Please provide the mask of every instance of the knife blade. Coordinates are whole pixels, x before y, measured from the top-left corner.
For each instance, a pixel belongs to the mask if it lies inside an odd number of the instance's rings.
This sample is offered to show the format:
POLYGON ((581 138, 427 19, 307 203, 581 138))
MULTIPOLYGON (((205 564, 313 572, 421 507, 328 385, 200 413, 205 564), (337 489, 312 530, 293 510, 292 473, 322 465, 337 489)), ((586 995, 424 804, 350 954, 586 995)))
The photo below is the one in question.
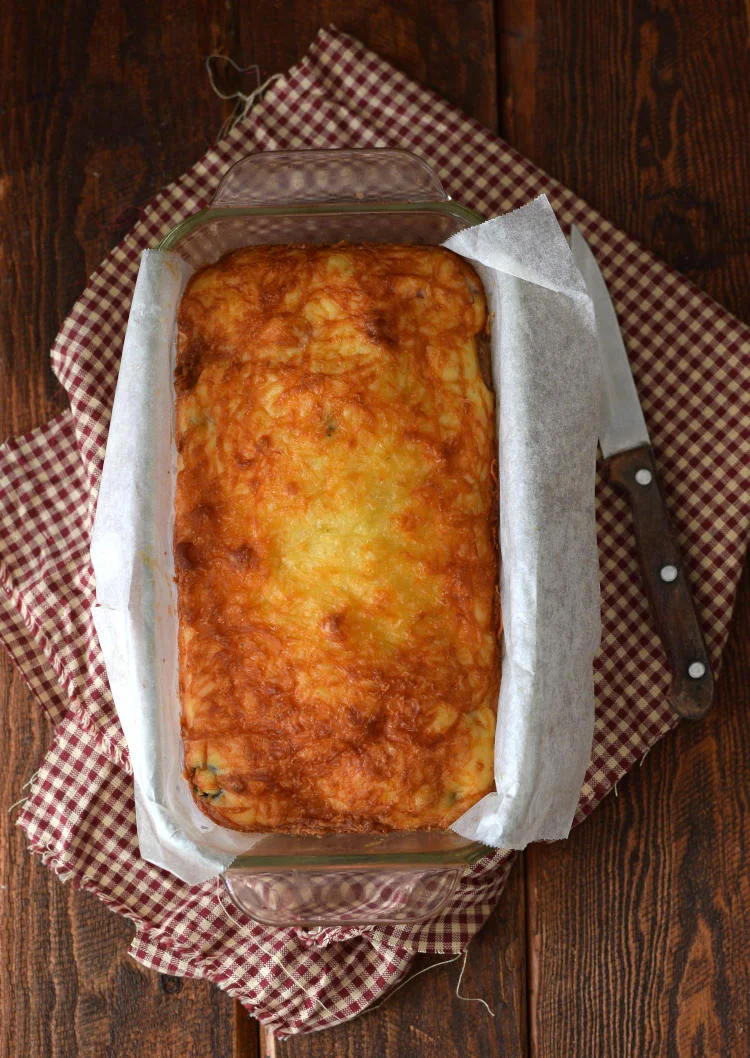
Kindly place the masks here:
POLYGON ((578 229, 571 225, 570 245, 574 260, 582 275, 593 304, 601 354, 602 379, 599 439, 607 479, 627 495, 632 513, 640 568, 655 625, 667 655, 672 678, 669 699, 673 711, 682 718, 699 719, 709 711, 713 700, 714 682, 710 659, 692 599, 684 566, 673 536, 646 425, 616 314, 605 282, 593 253, 578 229))

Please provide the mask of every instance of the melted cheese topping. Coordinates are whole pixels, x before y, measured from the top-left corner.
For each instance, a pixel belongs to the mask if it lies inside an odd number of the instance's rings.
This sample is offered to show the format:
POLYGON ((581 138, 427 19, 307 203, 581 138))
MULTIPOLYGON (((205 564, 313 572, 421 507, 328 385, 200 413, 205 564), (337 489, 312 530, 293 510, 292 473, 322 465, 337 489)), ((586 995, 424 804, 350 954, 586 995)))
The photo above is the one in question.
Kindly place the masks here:
POLYGON ((200 805, 222 824, 254 831, 308 832, 444 828, 492 788, 494 731, 499 672, 493 397, 479 370, 478 339, 487 329, 482 285, 466 262, 440 247, 344 246, 329 247, 254 247, 233 253, 193 276, 181 304, 176 378, 178 467, 175 548, 179 602, 180 683, 186 771, 200 805))

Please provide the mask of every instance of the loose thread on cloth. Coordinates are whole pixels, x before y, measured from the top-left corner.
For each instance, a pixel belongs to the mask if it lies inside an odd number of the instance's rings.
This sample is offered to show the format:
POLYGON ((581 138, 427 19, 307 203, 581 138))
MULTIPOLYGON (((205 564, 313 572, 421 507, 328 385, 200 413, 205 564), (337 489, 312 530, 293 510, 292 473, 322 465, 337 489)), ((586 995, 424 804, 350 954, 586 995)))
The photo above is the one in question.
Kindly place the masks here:
POLYGON ((391 999, 395 994, 412 981, 423 974, 444 965, 452 964, 458 960, 462 954, 467 955, 468 948, 464 953, 459 952, 458 954, 451 958, 439 961, 421 969, 408 976, 396 986, 381 1000, 360 1013, 358 1017, 368 1014, 378 1009, 391 999))
POLYGON ((466 967, 469 950, 468 947, 451 958, 434 963, 415 972, 407 977, 395 987, 379 1002, 363 1011, 358 1017, 378 1009, 390 1000, 400 990, 416 978, 429 971, 445 965, 454 964, 463 954, 463 960, 455 991, 456 996, 460 1001, 477 1002, 482 1004, 492 1018, 496 1017, 495 1013, 484 999, 480 997, 470 997, 461 994, 460 987, 466 967))
POLYGON ((283 75, 279 73, 273 74, 260 84, 260 70, 256 63, 244 68, 229 57, 218 53, 212 53, 205 59, 205 65, 211 89, 218 98, 228 101, 236 100, 234 110, 224 122, 221 127, 217 136, 217 141, 223 139, 235 126, 239 122, 246 118, 255 104, 259 102, 266 90, 283 75), (244 93, 238 90, 231 93, 224 93, 216 85, 212 63, 217 60, 221 60, 229 65, 239 73, 243 74, 254 71, 257 82, 256 88, 249 93, 244 93))
MULTIPOLYGON (((26 803, 31 793, 30 793, 24 795, 8 807, 8 815, 12 812, 14 808, 18 807, 26 803)), ((25 790, 30 787, 39 775, 40 769, 37 769, 22 786, 21 789, 25 790)))
POLYGON ((466 967, 468 952, 468 947, 464 951, 464 958, 458 981, 456 987, 456 995, 459 1000, 471 1002, 478 1002, 484 1006, 490 1016, 494 1019, 496 1015, 487 1002, 482 997, 471 997, 460 994, 461 983, 466 967))

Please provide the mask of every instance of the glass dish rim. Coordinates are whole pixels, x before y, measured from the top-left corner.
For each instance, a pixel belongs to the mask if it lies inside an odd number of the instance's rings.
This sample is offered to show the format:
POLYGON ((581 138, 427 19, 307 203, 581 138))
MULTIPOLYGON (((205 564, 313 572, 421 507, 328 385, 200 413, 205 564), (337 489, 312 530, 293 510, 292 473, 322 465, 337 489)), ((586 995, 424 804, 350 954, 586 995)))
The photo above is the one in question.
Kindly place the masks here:
POLYGON ((372 213, 441 213, 450 215, 467 222, 467 227, 483 223, 485 219, 475 211, 448 198, 444 201, 426 202, 371 201, 363 202, 328 202, 319 204, 285 205, 262 207, 208 207, 190 214, 168 232, 156 245, 156 249, 163 252, 176 251, 182 239, 204 224, 214 219, 237 217, 250 217, 315 216, 372 213))
MULTIPOLYGON (((251 868, 255 874, 278 869, 300 869, 333 870, 345 867, 349 869, 362 869, 385 867, 403 871, 425 868, 455 867, 473 865, 485 856, 499 851, 480 842, 467 840, 467 845, 442 851, 432 851, 356 853, 327 853, 317 857, 310 853, 296 854, 297 853, 263 855, 239 854, 226 869, 225 873, 251 868)), ((410 832, 416 839, 420 833, 444 834, 457 834, 449 830, 410 832)), ((341 831, 336 836, 345 836, 346 832, 341 831)))

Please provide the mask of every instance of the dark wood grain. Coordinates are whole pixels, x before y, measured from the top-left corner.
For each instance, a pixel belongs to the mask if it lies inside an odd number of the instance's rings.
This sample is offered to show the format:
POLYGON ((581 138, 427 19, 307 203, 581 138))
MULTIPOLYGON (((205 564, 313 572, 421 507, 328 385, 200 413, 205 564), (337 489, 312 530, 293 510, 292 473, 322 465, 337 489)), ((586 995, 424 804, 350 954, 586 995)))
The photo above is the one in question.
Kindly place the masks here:
POLYGON ((713 710, 700 724, 684 724, 650 752, 642 767, 635 769, 566 843, 529 850, 526 863, 533 886, 529 907, 531 977, 533 994, 532 1053, 536 1058, 600 1054, 620 1058, 636 1055, 743 1057, 750 1051, 750 787, 747 776, 750 757, 750 577, 746 576, 713 710))
POLYGON ((693 602, 687 574, 672 530, 653 452, 648 444, 640 447, 615 454, 604 463, 605 473, 609 481, 627 495, 630 505, 642 582, 649 600, 652 618, 666 653, 672 677, 669 698, 673 710, 679 717, 695 720, 702 718, 710 709, 714 694, 714 681, 710 658, 693 602), (674 579, 666 582, 661 574, 666 568, 673 571, 674 579), (703 666, 698 676, 691 675, 690 666, 703 666), (637 479, 637 473, 646 473, 649 477, 640 484, 637 479))
POLYGON ((750 79, 747 75, 748 10, 744 0, 590 0, 499 0, 497 25, 500 56, 502 132, 542 167, 575 191, 619 227, 641 241, 741 317, 749 309, 748 246, 750 239, 750 171, 747 165, 747 126, 750 113, 750 79))
POLYGON ((290 4, 266 1, 262 3, 238 5, 241 48, 235 56, 242 64, 258 63, 262 77, 287 68, 299 60, 321 27, 333 23, 340 30, 355 36, 406 73, 440 94, 491 129, 497 128, 497 85, 494 31, 494 12, 492 0, 433 0, 428 5, 421 0, 313 0, 294 3, 294 18, 290 17, 290 4))
POLYGON ((496 0, 498 88, 499 132, 512 145, 524 155, 535 161, 535 149, 537 62, 539 35, 537 28, 535 0, 496 0))

